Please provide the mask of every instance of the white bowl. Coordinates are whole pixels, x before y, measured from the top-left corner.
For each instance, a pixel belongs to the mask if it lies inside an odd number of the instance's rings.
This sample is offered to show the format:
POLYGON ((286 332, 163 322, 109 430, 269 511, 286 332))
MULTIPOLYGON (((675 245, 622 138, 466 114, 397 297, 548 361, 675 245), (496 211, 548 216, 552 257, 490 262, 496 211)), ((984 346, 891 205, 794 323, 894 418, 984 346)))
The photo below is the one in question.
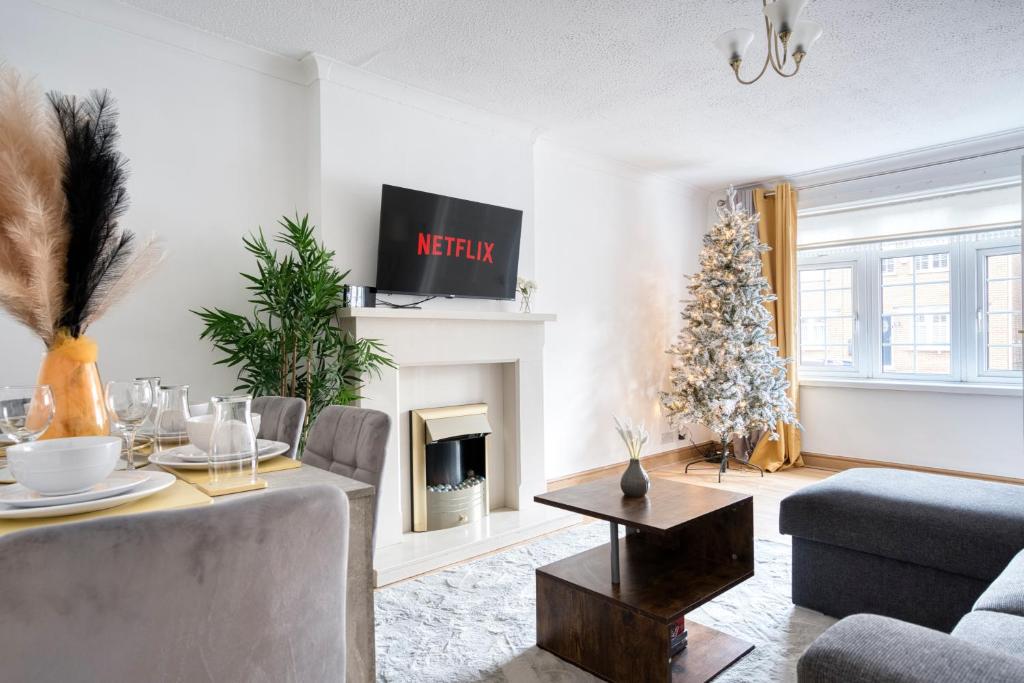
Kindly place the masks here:
MULTIPOLYGON (((190 417, 187 421, 186 429, 190 440, 193 445, 205 452, 209 452, 209 444, 213 426, 214 416, 211 414, 190 417)), ((261 417, 259 413, 251 413, 251 419, 254 432, 258 437, 261 421, 261 417)))
POLYGON ((122 450, 122 441, 119 437, 103 436, 84 436, 29 442, 9 446, 6 450, 9 468, 14 479, 27 488, 44 495, 63 495, 81 492, 104 480, 115 468, 122 450))

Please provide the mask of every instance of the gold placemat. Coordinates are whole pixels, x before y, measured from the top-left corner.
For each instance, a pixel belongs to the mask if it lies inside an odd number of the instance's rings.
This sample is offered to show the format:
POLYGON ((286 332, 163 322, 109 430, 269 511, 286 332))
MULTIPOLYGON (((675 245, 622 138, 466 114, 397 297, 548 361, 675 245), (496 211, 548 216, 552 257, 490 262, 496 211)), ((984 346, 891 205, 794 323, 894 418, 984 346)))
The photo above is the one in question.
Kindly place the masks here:
MULTIPOLYGON (((285 456, 277 456, 258 463, 258 473, 261 474, 292 469, 301 468, 301 462, 285 456)), ((191 484, 208 484, 210 480, 208 470, 204 469, 193 470, 189 469, 176 469, 172 467, 160 465, 161 468, 175 475, 180 479, 191 484)))
POLYGON ((251 491, 267 489, 268 485, 267 481, 257 477, 254 482, 247 482, 230 485, 218 484, 218 485, 198 483, 194 485, 197 489, 210 496, 215 497, 251 491))
POLYGON ((80 521, 104 517, 110 517, 191 507, 213 503, 212 498, 186 483, 182 481, 175 481, 171 486, 157 493, 137 501, 109 509, 68 516, 32 519, 0 520, 0 535, 29 528, 80 521))

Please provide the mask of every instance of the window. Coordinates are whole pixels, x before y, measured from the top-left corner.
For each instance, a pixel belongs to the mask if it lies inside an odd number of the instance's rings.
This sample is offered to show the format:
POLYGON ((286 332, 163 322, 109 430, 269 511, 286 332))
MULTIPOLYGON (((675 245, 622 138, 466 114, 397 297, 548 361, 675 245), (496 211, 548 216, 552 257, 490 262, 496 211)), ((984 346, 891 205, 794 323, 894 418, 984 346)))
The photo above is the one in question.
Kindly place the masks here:
POLYGON ((853 268, 848 265, 828 268, 800 269, 799 274, 800 348, 800 364, 805 367, 851 369, 855 366, 853 353, 855 317, 853 305, 853 268))
POLYGON ((1022 316, 1020 228, 1010 227, 981 232, 802 248, 798 254, 799 362, 803 375, 843 375, 879 379, 958 382, 1020 382, 1024 361, 1021 342, 1022 316))
POLYGON ((981 340, 983 372, 992 375, 1021 372, 1023 366, 1020 331, 1022 327, 1021 310, 1021 255, 1019 251, 1003 249, 980 253, 983 284, 982 290, 983 300, 981 308, 982 336, 981 340))
POLYGON ((930 254, 882 258, 881 297, 881 339, 882 371, 887 373, 939 375, 949 375, 951 366, 950 291, 949 254, 945 252, 930 254))

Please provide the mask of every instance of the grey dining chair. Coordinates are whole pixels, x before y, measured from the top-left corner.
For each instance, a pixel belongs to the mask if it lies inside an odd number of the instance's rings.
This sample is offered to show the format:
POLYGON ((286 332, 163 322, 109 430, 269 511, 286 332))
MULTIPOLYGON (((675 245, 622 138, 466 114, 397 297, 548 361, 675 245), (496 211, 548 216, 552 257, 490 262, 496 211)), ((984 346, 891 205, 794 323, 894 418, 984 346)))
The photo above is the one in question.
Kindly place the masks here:
POLYGON ((390 430, 390 419, 387 414, 376 410, 342 406, 328 406, 321 411, 308 431, 302 458, 303 464, 310 465, 375 486, 373 529, 375 536, 379 507, 379 492, 390 430))
POLYGON ((284 442, 290 444, 290 450, 285 454, 295 460, 307 409, 306 403, 302 398, 274 396, 261 396, 253 399, 251 408, 253 412, 261 415, 261 423, 258 438, 284 442))
POLYGON ((0 634, 0 680, 9 681, 243 681, 266 682, 344 681, 346 661, 345 623, 349 519, 348 498, 336 487, 319 485, 277 490, 200 507, 103 518, 28 529, 0 536, 0 634), (313 525, 319 533, 300 533, 313 525))

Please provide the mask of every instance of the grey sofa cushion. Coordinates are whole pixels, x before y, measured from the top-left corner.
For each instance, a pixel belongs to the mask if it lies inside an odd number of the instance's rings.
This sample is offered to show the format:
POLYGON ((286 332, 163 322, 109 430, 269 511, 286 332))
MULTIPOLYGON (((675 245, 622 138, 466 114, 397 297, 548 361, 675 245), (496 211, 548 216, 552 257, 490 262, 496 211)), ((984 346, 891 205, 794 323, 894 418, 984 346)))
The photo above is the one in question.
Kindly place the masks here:
POLYGON ((930 629, 881 616, 861 614, 845 618, 831 627, 814 641, 798 662, 798 681, 804 683, 1018 683, 1024 679, 1024 658, 1014 656, 930 629))
MULTIPOLYGON (((985 590, 974 605, 974 609, 1008 613, 1020 617, 1024 617, 1024 551, 1016 555, 990 586, 985 590)), ((1024 647, 1020 652, 1024 655, 1024 647)))
POLYGON ((950 634, 974 644, 989 647, 1019 657, 1024 656, 1024 618, 1010 614, 981 610, 977 610, 966 614, 950 634))
POLYGON ((289 443, 290 448, 286 455, 295 459, 306 413, 306 403, 303 399, 295 397, 267 396, 253 398, 252 405, 252 411, 261 415, 260 431, 257 437, 289 443))
POLYGON ((850 469, 792 494, 783 500, 780 509, 780 529, 782 533, 991 581, 1024 546, 1024 487, 955 477, 882 468, 850 469))
POLYGON ((328 485, 274 490, 196 508, 81 521, 11 533, 0 539, 0 678, 4 683, 102 681, 302 683, 345 680, 345 621, 349 503, 341 491, 328 485))

